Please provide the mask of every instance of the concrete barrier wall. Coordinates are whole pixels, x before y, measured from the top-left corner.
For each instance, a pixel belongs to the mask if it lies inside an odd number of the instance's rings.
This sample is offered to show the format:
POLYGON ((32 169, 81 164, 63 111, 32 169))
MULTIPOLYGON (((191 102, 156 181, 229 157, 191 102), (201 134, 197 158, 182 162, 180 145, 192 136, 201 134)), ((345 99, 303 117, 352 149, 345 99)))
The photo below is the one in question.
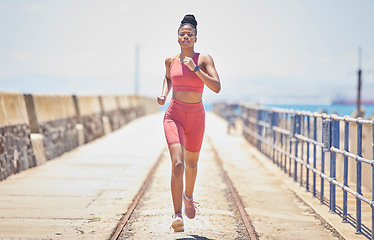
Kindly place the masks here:
POLYGON ((23 95, 18 93, 14 93, 0 92, 0 126, 10 126, 20 124, 24 124, 28 123, 28 117, 25 103, 23 95))
POLYGON ((30 139, 31 131, 28 122, 28 116, 25 101, 23 95, 18 93, 12 93, 0 92, 0 180, 4 179, 10 175, 35 166, 36 162, 30 139))
POLYGON ((37 117, 39 123, 44 123, 67 118, 76 117, 76 112, 74 104, 73 97, 69 95, 32 95, 33 97, 35 109, 37 117))
POLYGON ((124 125, 131 121, 132 117, 132 112, 131 97, 129 96, 118 96, 117 98, 119 110, 120 112, 120 123, 122 127, 124 125))
POLYGON ((84 138, 83 143, 87 143, 91 141, 104 135, 104 128, 102 118, 103 114, 102 113, 102 108, 100 98, 99 96, 76 96, 77 105, 78 113, 78 121, 82 126, 84 138))
POLYGON ((131 121, 141 116, 159 111, 156 101, 151 99, 138 96, 89 96, 55 95, 36 95, 0 92, 0 135, 0 180, 4 179, 10 175, 31 167, 42 164, 46 161, 54 158, 77 147, 81 144, 89 142, 102 136, 109 132, 119 128, 131 121))
POLYGON ((105 128, 108 129, 106 132, 110 131, 115 130, 121 127, 120 122, 120 118, 121 120, 120 114, 117 97, 115 96, 101 96, 102 111, 103 111, 104 118, 104 122, 108 120, 109 126, 105 128))
POLYGON ((44 145, 45 155, 47 160, 52 159, 61 155, 65 152, 72 150, 78 146, 78 142, 76 126, 77 122, 77 115, 74 103, 73 97, 69 95, 32 95, 33 102, 35 111, 38 129, 38 133, 42 134, 44 138, 44 145))

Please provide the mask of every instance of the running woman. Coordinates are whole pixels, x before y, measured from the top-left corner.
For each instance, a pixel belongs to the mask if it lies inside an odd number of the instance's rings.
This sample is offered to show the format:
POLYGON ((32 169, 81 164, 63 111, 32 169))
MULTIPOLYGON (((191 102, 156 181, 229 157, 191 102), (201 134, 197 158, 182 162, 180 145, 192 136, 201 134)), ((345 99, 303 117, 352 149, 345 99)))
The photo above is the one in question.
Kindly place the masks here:
POLYGON ((182 199, 184 203, 186 217, 193 219, 195 216, 198 203, 193 201, 193 194, 197 171, 197 166, 205 129, 205 112, 202 100, 204 85, 214 92, 219 93, 221 89, 220 80, 211 55, 205 54, 195 53, 194 46, 197 41, 197 21, 193 15, 186 15, 181 22, 178 31, 178 42, 182 51, 175 57, 165 59, 166 74, 163 83, 162 94, 156 98, 159 105, 164 105, 170 90, 173 89, 172 97, 168 108, 164 117, 164 130, 171 158, 172 167, 171 180, 171 191, 174 209, 174 213, 171 226, 175 232, 184 231, 184 226, 182 212, 182 199), (185 188, 183 192, 183 176, 185 176, 185 188))

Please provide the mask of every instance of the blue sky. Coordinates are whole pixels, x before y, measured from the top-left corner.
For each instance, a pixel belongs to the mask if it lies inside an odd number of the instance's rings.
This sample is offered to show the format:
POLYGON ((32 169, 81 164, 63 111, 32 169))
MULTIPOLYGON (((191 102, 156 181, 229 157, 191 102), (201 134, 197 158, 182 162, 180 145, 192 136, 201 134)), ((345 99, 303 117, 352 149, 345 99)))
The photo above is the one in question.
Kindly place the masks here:
POLYGON ((214 60, 222 82, 222 91, 217 95, 206 90, 204 94, 204 101, 237 100, 266 102, 305 103, 323 103, 339 94, 355 98, 357 84, 358 48, 362 47, 363 89, 363 98, 373 98, 374 86, 374 1, 320 0, 312 1, 290 0, 275 0, 187 1, 179 1, 111 0, 107 1, 87 0, 32 0, 0 0, 0 91, 12 91, 30 93, 87 94, 130 94, 134 92, 134 54, 136 45, 140 44, 140 94, 155 98, 161 91, 165 58, 176 55, 180 50, 177 41, 177 29, 183 16, 188 13, 194 13, 198 22, 198 41, 195 47, 196 51, 210 54, 214 60))

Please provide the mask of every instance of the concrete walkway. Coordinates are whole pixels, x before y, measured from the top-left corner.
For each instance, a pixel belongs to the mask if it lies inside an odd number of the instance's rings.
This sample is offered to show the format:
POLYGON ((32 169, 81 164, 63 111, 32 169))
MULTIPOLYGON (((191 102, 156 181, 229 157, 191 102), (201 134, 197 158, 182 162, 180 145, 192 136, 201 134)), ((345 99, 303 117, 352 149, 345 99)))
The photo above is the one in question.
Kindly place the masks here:
POLYGON ((8 178, 0 183, 0 239, 107 239, 123 214, 127 210, 153 164, 165 147, 164 134, 162 128, 162 114, 160 113, 131 122, 123 128, 104 137, 65 154, 38 167, 21 172, 8 178))
MULTIPOLYGON (((236 211, 227 195, 226 187, 212 158, 213 146, 222 160, 225 169, 242 199, 248 213, 252 220, 260 239, 337 239, 337 235, 328 229, 312 209, 297 196, 288 181, 274 166, 243 139, 238 132, 228 135, 225 122, 214 114, 208 112, 206 123, 206 136, 199 164, 199 170, 196 185, 195 200, 202 205, 195 220, 186 220, 186 232, 174 234, 169 231, 172 209, 169 183, 170 173, 169 154, 164 150, 166 146, 162 126, 163 113, 158 113, 135 121, 115 132, 53 160, 41 166, 10 177, 0 183, 0 239, 107 239, 123 214, 128 208, 154 162, 163 152, 163 160, 156 173, 154 180, 133 215, 137 222, 130 223, 121 237, 137 239, 150 239, 150 235, 164 234, 172 239, 245 239, 236 211), (221 231, 215 230, 218 225, 221 231), (141 230, 143 235, 137 235, 141 230)), ((354 233, 354 228, 347 226, 347 231, 354 233)), ((346 239, 359 239, 348 236, 346 239)))
POLYGON ((311 208, 302 201, 290 188, 287 182, 283 181, 282 172, 277 172, 272 165, 271 160, 267 159, 243 138, 240 130, 231 134, 227 134, 227 123, 222 119, 214 115, 208 115, 207 136, 214 146, 223 162, 223 166, 228 174, 240 196, 251 219, 257 233, 260 239, 289 239, 296 240, 321 239, 325 240, 330 239, 339 239, 339 236, 324 226, 324 222, 320 220, 311 208))
POLYGON ((216 162, 212 147, 209 142, 205 141, 200 156, 194 196, 194 201, 200 202, 200 207, 194 220, 188 219, 184 214, 185 231, 176 233, 170 228, 173 209, 170 187, 170 158, 167 150, 163 153, 162 161, 155 174, 154 178, 133 214, 128 224, 124 229, 120 238, 121 240, 130 239, 136 240, 141 239, 210 239, 249 239, 248 235, 241 221, 240 216, 233 202, 229 191, 225 183, 220 169, 216 162))

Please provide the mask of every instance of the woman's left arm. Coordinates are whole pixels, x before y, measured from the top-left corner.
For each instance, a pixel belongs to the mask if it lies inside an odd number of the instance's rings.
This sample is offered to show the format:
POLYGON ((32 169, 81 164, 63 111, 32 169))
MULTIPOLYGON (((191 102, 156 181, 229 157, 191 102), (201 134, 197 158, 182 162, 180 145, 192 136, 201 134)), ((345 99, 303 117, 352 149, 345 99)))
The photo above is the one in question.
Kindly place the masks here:
MULTIPOLYGON (((210 89, 216 93, 219 93, 221 89, 221 86, 219 77, 215 67, 214 62, 211 56, 209 55, 200 55, 199 60, 200 69, 198 69, 195 73, 204 83, 210 89)), ((192 59, 193 58, 189 58, 185 57, 184 62, 184 64, 188 66, 191 70, 194 70, 196 66, 192 59)))

